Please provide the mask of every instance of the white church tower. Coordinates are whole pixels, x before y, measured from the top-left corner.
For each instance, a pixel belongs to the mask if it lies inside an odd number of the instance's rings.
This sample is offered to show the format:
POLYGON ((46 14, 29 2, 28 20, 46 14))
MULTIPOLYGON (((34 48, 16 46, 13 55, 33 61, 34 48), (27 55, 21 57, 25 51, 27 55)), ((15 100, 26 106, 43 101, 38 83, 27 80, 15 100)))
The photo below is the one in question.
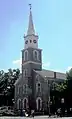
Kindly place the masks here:
POLYGON ((27 33, 27 35, 25 37, 24 35, 25 45, 24 47, 25 49, 30 47, 33 48, 38 48, 38 37, 39 36, 35 35, 35 32, 33 22, 31 8, 31 3, 30 5, 30 9, 29 22, 27 33))

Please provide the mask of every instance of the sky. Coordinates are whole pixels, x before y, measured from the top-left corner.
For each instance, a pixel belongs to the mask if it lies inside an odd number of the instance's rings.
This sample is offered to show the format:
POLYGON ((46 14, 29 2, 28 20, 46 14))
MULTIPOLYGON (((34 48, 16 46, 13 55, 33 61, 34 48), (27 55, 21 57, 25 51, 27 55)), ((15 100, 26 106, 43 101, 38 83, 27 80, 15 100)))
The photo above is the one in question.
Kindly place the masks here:
POLYGON ((72 0, 35 0, 37 1, 31 0, 0 0, 0 70, 5 70, 5 71, 10 68, 20 68, 21 70, 21 51, 24 47, 24 37, 23 39, 24 34, 26 34, 28 26, 29 14, 29 8, 28 4, 30 3, 32 4, 32 8, 33 20, 35 28, 36 33, 39 35, 39 48, 43 49, 42 53, 42 57, 43 67, 45 69, 63 72, 65 72, 71 68, 72 66, 72 53, 71 55, 72 49, 72 0))

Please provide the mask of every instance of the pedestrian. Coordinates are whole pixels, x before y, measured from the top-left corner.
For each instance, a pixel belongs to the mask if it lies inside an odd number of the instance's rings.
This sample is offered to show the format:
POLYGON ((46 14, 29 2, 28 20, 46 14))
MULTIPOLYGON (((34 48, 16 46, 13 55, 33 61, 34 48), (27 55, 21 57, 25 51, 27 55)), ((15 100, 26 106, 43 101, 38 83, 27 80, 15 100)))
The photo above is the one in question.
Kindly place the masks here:
POLYGON ((25 116, 28 117, 28 113, 26 112, 25 111, 25 116))
POLYGON ((65 109, 65 117, 67 117, 67 109, 65 109))
POLYGON ((31 110, 31 115, 34 119, 34 110, 31 110))
POLYGON ((57 111, 57 116, 60 116, 61 118, 61 108, 58 108, 57 111))
POLYGON ((28 114, 26 110, 23 110, 23 112, 26 118, 27 116, 28 118, 28 114))

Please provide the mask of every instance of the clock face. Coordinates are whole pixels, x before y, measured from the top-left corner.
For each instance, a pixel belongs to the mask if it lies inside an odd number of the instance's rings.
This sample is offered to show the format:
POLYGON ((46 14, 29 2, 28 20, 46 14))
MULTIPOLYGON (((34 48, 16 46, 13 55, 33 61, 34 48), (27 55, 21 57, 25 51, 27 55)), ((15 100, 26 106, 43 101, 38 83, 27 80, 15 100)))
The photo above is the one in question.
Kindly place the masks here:
POLYGON ((34 43, 36 43, 36 40, 33 40, 34 43))
POLYGON ((28 42, 28 40, 26 40, 25 43, 26 45, 28 42))

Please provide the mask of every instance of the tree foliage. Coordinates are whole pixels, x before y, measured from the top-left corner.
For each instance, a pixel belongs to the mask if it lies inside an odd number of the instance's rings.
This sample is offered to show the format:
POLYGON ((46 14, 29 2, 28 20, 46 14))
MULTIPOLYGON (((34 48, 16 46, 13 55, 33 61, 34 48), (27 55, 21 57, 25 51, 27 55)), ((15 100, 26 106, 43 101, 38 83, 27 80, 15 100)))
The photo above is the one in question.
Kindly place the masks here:
POLYGON ((58 100, 60 97, 60 99, 63 98, 65 99, 65 105, 68 107, 72 106, 72 68, 67 72, 66 73, 66 78, 63 83, 57 84, 56 82, 55 87, 55 89, 53 95, 57 96, 58 100))
POLYGON ((57 84, 59 83, 56 83, 55 88, 56 91, 61 92, 66 91, 64 90, 71 89, 72 87, 72 68, 67 72, 66 73, 66 78, 63 83, 57 84))
POLYGON ((67 73, 66 71, 66 76, 68 80, 72 80, 72 67, 67 73))
POLYGON ((15 81, 19 78, 20 72, 20 70, 19 69, 15 69, 11 70, 13 69, 8 69, 8 72, 4 72, 2 69, 0 72, 0 99, 2 95, 3 96, 6 97, 7 96, 8 97, 7 101, 8 99, 12 100, 13 97, 14 99, 14 85, 15 81))
POLYGON ((66 88, 67 90, 67 80, 63 81, 65 82, 59 83, 61 84, 56 83, 55 90, 59 92, 61 92, 65 90, 66 88))

